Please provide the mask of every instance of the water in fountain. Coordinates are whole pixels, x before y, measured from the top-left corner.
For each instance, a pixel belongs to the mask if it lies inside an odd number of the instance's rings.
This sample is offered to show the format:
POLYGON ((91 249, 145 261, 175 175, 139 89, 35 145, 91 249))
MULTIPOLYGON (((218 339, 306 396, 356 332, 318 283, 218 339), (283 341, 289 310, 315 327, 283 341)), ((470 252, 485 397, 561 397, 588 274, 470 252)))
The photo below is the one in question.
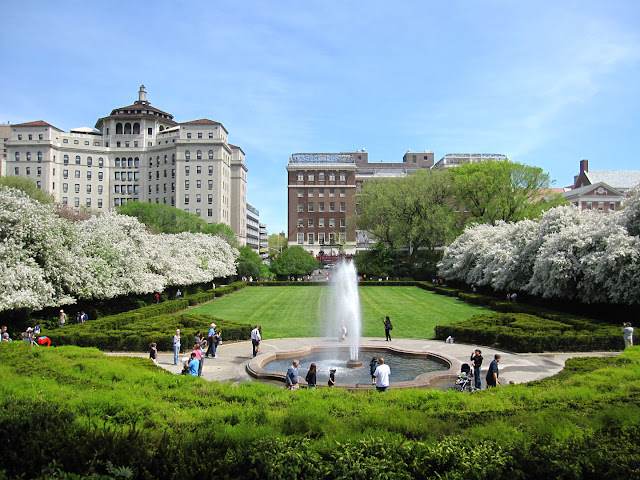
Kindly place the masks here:
POLYGON ((327 318, 326 325, 328 326, 327 337, 337 336, 342 339, 343 326, 346 330, 346 336, 343 340, 349 344, 351 362, 358 360, 361 332, 361 315, 358 288, 358 277, 354 262, 350 261, 340 260, 331 275, 327 309, 327 318))

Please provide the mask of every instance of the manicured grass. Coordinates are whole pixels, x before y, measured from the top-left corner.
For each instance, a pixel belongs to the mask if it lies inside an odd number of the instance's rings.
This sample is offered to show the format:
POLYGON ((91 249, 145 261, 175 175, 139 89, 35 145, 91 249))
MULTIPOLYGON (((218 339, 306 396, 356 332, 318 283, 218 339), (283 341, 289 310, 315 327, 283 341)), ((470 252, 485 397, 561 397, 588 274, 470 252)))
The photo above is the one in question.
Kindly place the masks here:
MULTIPOLYGON (((250 287, 212 301, 189 310, 189 313, 201 313, 241 323, 260 324, 265 338, 275 338, 321 336, 325 335, 323 313, 329 287, 287 286, 285 287, 250 287)), ((434 326, 464 320, 478 313, 486 313, 486 309, 440 295, 415 287, 361 287, 359 291, 362 313, 363 325, 362 332, 363 336, 385 336, 381 318, 389 314, 394 327, 391 337, 408 338, 434 338, 434 326)))

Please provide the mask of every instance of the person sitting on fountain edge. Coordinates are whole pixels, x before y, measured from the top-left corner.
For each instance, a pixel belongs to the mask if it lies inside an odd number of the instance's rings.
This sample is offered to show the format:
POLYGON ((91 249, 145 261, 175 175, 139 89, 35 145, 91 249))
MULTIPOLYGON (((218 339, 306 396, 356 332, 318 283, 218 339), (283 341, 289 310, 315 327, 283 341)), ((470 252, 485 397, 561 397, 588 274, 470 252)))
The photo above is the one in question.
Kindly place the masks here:
POLYGON ((375 371, 378 365, 378 361, 377 357, 374 356, 371 361, 369 365, 370 367, 370 372, 372 379, 372 385, 375 385, 375 371))

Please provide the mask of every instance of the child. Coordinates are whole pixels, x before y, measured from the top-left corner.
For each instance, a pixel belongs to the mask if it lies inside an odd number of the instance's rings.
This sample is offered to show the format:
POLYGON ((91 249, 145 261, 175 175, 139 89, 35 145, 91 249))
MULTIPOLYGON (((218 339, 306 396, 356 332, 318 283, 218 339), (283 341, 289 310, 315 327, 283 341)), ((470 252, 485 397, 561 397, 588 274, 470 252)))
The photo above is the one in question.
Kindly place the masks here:
POLYGON ((330 376, 328 382, 328 386, 330 387, 334 387, 335 385, 335 374, 336 370, 337 369, 333 368, 331 369, 330 370, 330 376))
POLYGON ((370 372, 372 379, 372 385, 375 385, 375 378, 374 374, 376 369, 378 365, 378 361, 377 357, 374 356, 371 361, 369 365, 370 365, 370 372))
POLYGON ((151 343, 150 346, 150 357, 154 365, 158 366, 157 359, 157 354, 158 356, 157 349, 157 344, 155 343, 151 343))

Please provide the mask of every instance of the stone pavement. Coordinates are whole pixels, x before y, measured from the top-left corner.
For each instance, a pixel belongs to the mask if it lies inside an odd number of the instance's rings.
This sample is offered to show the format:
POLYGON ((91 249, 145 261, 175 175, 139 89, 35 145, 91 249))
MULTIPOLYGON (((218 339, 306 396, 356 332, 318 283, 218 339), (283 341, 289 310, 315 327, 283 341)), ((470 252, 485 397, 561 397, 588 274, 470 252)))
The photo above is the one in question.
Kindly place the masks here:
MULTIPOLYGON (((203 378, 210 381, 229 382, 235 384, 253 380, 246 370, 249 363, 259 368, 260 361, 270 354, 309 350, 314 346, 338 343, 336 339, 310 338, 288 338, 284 339, 263 339, 261 346, 261 353, 253 360, 251 341, 225 342, 217 348, 217 359, 207 358, 203 366, 203 378)), ((530 382, 551 376, 561 371, 567 359, 575 357, 598 356, 616 356, 621 352, 594 352, 515 354, 478 345, 484 358, 482 375, 484 376, 487 368, 495 353, 500 353, 502 357, 499 366, 501 384, 530 382)), ((459 371, 462 363, 469 363, 470 354, 478 346, 458 343, 447 344, 440 340, 394 339, 390 342, 385 342, 384 338, 368 337, 361 340, 361 346, 374 348, 387 347, 404 351, 420 353, 430 352, 446 359, 452 364, 451 370, 439 382, 453 385, 453 380, 459 371)), ((173 353, 160 352, 158 358, 159 366, 175 374, 180 374, 182 366, 173 364, 173 353)), ((106 354, 148 357, 148 353, 119 352, 106 354)), ((181 353, 180 361, 188 354, 181 353)), ((391 380, 393 385, 393 374, 391 380)))

